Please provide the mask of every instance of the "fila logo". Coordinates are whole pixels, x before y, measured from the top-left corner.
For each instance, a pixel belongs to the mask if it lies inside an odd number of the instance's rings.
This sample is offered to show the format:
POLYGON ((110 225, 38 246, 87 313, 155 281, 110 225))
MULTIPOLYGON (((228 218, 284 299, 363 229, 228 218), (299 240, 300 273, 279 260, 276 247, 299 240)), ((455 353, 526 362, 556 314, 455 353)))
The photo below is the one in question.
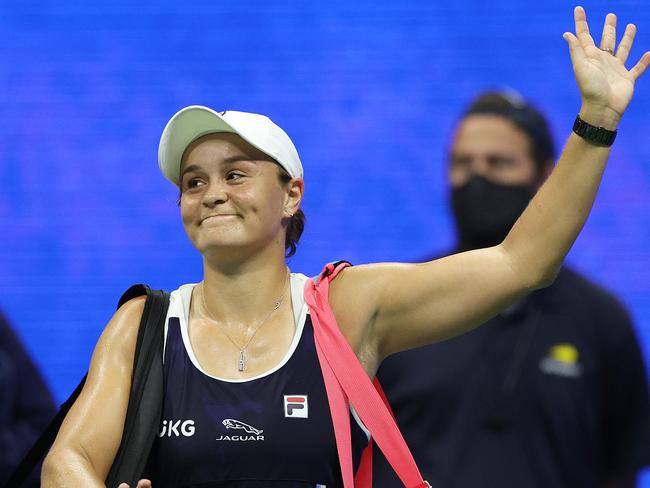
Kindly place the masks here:
POLYGON ((194 420, 187 420, 183 421, 179 420, 176 421, 172 420, 163 420, 162 425, 162 429, 158 436, 163 438, 166 434, 168 438, 173 436, 178 437, 182 436, 185 437, 190 437, 194 435, 195 431, 194 420))
POLYGON ((305 395, 284 395, 284 409, 285 417, 296 418, 308 418, 308 397, 305 395))

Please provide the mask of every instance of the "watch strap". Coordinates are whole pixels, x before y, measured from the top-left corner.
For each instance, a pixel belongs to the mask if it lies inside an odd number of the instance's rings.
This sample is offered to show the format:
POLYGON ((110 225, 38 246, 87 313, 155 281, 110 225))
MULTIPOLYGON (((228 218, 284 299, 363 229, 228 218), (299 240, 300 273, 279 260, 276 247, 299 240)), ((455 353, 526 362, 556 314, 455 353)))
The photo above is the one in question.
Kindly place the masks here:
POLYGON ((592 125, 582 119, 578 115, 575 120, 573 127, 573 132, 592 144, 605 147, 608 147, 612 145, 617 135, 617 131, 612 131, 605 128, 592 125))

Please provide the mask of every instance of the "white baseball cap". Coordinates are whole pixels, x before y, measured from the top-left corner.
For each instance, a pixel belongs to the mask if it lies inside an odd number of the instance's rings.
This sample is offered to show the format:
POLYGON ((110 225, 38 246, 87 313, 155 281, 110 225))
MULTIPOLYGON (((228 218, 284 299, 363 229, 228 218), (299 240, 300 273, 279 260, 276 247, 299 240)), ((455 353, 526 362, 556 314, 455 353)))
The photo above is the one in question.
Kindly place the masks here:
POLYGON ((210 133, 225 132, 237 134, 247 142, 275 160, 278 164, 284 168, 291 177, 303 177, 303 168, 297 150, 286 132, 264 115, 235 111, 225 111, 219 112, 204 106, 194 105, 183 108, 174 115, 165 126, 159 143, 158 158, 159 166, 164 176, 176 186, 180 186, 180 168, 182 155, 189 144, 200 137, 210 133))

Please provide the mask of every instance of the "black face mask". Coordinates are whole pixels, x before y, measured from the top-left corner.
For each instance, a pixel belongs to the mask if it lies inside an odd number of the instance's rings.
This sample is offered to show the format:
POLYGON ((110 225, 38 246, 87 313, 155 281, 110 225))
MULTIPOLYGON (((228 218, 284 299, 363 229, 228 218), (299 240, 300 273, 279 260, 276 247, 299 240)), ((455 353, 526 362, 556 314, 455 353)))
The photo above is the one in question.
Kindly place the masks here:
POLYGON ((466 250, 497 245, 503 240, 536 192, 535 187, 523 186, 510 186, 495 184, 480 176, 474 175, 465 185, 453 189, 451 195, 453 211, 461 250, 466 250))

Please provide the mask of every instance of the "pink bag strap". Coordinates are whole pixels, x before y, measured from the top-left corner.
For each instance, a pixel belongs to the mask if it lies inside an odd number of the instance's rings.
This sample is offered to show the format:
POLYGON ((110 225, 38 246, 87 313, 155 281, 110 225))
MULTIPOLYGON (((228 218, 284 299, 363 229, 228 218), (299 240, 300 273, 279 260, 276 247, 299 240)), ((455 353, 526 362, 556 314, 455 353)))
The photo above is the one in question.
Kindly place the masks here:
MULTIPOLYGON (((341 333, 332 310, 328 303, 329 283, 336 275, 351 264, 342 262, 327 265, 317 280, 308 280, 305 286, 304 295, 309 308, 314 330, 316 348, 324 379, 333 423, 344 488, 354 488, 351 448, 350 417, 350 402, 404 485, 410 488, 417 488, 430 486, 422 477, 392 415, 376 390, 346 339, 341 333)), ((363 471, 358 474, 357 482, 369 486, 372 474, 368 472, 368 454, 365 450, 363 471)))
MULTIPOLYGON (((373 464, 373 442, 370 438, 369 444, 363 452, 357 472, 355 476, 355 486, 358 488, 372 488, 373 464)), ((395 416, 383 390, 377 378, 374 379, 373 384, 381 399, 393 418, 395 420, 395 416)))

